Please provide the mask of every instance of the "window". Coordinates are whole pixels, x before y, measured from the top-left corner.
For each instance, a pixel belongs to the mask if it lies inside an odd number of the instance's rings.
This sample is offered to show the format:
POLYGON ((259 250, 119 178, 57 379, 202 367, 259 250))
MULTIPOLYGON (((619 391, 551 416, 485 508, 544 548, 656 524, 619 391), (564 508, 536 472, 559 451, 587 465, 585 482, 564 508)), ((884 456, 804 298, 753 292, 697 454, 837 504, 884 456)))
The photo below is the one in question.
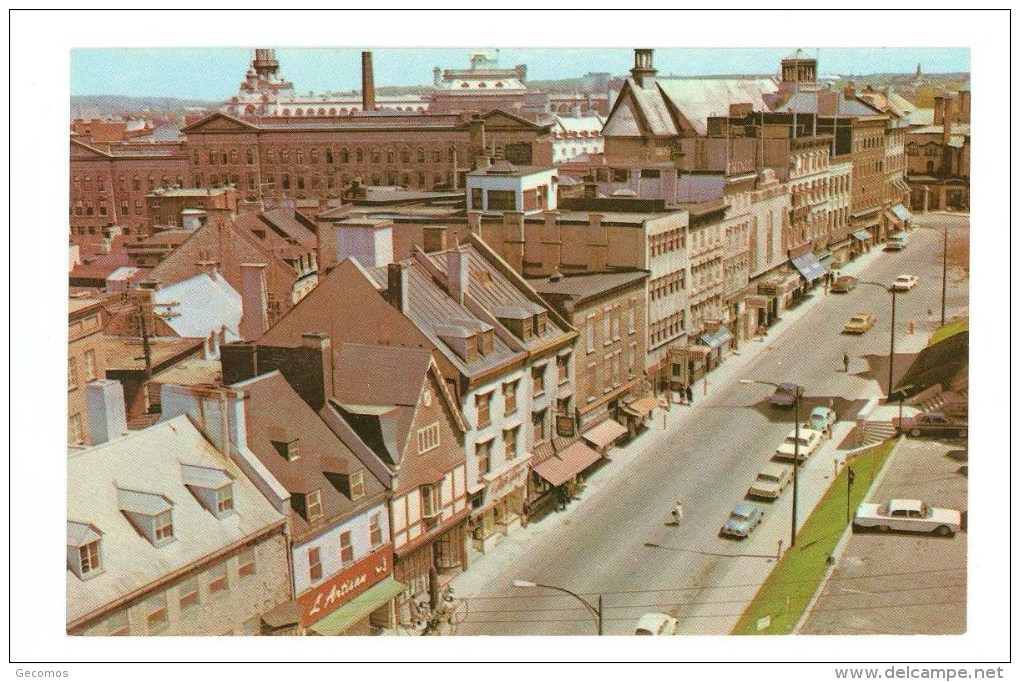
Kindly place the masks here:
POLYGON ((166 595, 163 593, 147 602, 147 612, 146 621, 149 634, 155 634, 166 629, 168 622, 166 595))
POLYGON ((341 564, 346 567, 354 562, 354 551, 351 538, 351 531, 345 531, 340 533, 340 556, 341 564))
POLYGON ((545 365, 540 366, 534 367, 533 366, 532 371, 533 395, 538 396, 545 392, 545 365))
POLYGON ((280 162, 283 164, 289 164, 289 150, 283 148, 280 152, 280 162))
POLYGON ((350 474, 349 486, 351 499, 356 500, 364 495, 364 479, 362 471, 355 471, 350 474))
POLYGON ((220 488, 215 491, 216 497, 216 510, 218 514, 224 514, 234 509, 232 490, 232 485, 228 484, 220 488))
POLYGON ((434 517, 440 514, 441 508, 441 501, 439 485, 437 484, 421 486, 420 491, 421 495, 422 517, 434 517))
POLYGON ((517 410, 517 392, 519 381, 511 381, 513 382, 508 382, 503 385, 504 406, 504 414, 509 415, 514 414, 517 410))
POLYGON ((168 510, 154 517, 153 522, 154 535, 157 546, 165 543, 173 538, 172 510, 168 510))
POLYGON ((593 353, 595 346, 595 318, 593 314, 586 319, 586 349, 588 353, 593 353))
POLYGON ((252 149, 248 149, 246 152, 246 161, 247 165, 254 165, 254 154, 252 149))
POLYGON ((181 582, 178 586, 178 592, 179 606, 181 611, 185 611, 190 608, 196 606, 200 603, 199 582, 196 575, 181 582))
POLYGON ((482 476, 489 473, 492 469, 491 462, 491 455, 493 442, 492 439, 476 444, 475 449, 475 453, 478 466, 478 472, 479 480, 481 480, 482 476))
POLYGON ((239 161, 239 157, 237 149, 232 149, 229 153, 230 164, 237 164, 239 161))
POLYGON ((499 210, 504 210, 511 211, 516 210, 516 196, 515 192, 507 190, 489 190, 487 193, 487 208, 492 211, 499 210))
POLYGON ((483 190, 480 188, 471 188, 471 210, 483 210, 483 190))
POLYGON ((642 169, 640 173, 640 177, 644 179, 656 179, 660 178, 660 171, 657 169, 642 169))
POLYGON ((570 354, 565 354, 567 355, 558 356, 556 360, 557 366, 557 373, 558 383, 562 384, 568 381, 569 377, 570 354))
POLYGON ((309 155, 309 162, 313 164, 319 163, 319 153, 317 148, 311 148, 309 155))
POLYGON ((514 428, 503 431, 504 447, 504 451, 505 459, 509 461, 515 458, 517 453, 517 443, 519 427, 514 427, 514 428))
POLYGON ((533 413, 532 419, 533 433, 533 438, 536 443, 544 441, 546 438, 546 410, 540 410, 540 411, 533 413))
POLYGON ((313 582, 320 580, 322 578, 323 574, 319 547, 308 548, 309 579, 313 582))
POLYGON ((101 570, 99 541, 98 539, 83 546, 79 547, 79 558, 82 577, 90 573, 93 574, 101 570))
POLYGON ((381 524, 381 513, 376 513, 371 516, 369 520, 369 529, 370 543, 373 548, 377 547, 382 544, 383 540, 381 524))
POLYGON ((425 453, 439 446, 440 442, 439 429, 439 423, 436 422, 418 430, 418 443, 419 453, 425 453))
POLYGON ((266 151, 266 161, 267 165, 271 165, 275 163, 275 155, 274 151, 270 149, 266 151))
POLYGON ((254 547, 249 545, 242 548, 237 554, 238 564, 238 576, 243 578, 252 575, 256 574, 256 560, 254 547))
POLYGON ((77 388, 78 384, 77 365, 77 359, 72 357, 73 358, 69 358, 68 367, 68 388, 69 390, 77 388))
POLYGON ((492 392, 476 396, 477 424, 477 428, 482 428, 491 424, 491 409, 492 392))
POLYGON ((306 513, 308 521, 312 521, 321 519, 323 515, 321 503, 320 490, 314 490, 307 493, 306 498, 306 513))
POLYGON ((623 182, 627 182, 629 179, 629 171, 626 169, 611 169, 612 178, 612 182, 616 183, 623 182))

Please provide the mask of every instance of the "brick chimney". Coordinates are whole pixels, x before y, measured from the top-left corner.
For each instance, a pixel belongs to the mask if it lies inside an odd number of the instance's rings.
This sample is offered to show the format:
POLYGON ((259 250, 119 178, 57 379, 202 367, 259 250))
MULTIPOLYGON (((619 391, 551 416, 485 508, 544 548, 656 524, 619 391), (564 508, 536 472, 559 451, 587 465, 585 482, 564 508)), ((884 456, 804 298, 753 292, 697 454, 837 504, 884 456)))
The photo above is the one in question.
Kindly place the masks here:
POLYGON ((363 111, 374 111, 376 108, 373 67, 372 62, 372 52, 368 51, 362 51, 362 107, 363 111))
POLYGON ((86 400, 90 434, 91 444, 101 444, 113 439, 127 432, 126 409, 123 387, 118 380, 99 379, 88 383, 86 387, 86 400))
POLYGON ((241 335, 244 339, 253 341, 261 337, 269 327, 268 310, 268 294, 266 276, 267 265, 262 263, 242 263, 240 267, 242 279, 242 318, 240 326, 241 335))
POLYGON ((401 312, 407 312, 408 308, 408 274, 406 266, 401 262, 387 264, 387 283, 386 298, 395 308, 401 312))
POLYGON ((654 83, 657 71, 653 66, 653 56, 654 50, 645 48, 646 49, 635 49, 634 54, 634 66, 631 70, 631 74, 637 85, 643 88, 654 83))
POLYGON ((854 81, 850 80, 846 85, 844 89, 844 96, 846 100, 852 100, 856 98, 856 87, 854 81))
POLYGON ((469 272, 468 268, 469 254, 465 247, 459 245, 446 252, 447 275, 448 281, 448 291, 450 295, 463 305, 464 301, 464 295, 468 288, 468 278, 469 272))

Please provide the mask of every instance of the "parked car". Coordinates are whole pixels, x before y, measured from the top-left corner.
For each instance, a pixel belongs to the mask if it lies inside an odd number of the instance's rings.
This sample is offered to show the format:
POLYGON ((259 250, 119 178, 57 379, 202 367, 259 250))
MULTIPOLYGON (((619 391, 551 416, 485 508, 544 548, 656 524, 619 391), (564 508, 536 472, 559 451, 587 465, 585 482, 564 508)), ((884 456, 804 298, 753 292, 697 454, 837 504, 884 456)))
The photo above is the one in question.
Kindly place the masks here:
POLYGON ((792 479, 792 468, 776 463, 769 463, 757 474, 748 491, 748 496, 769 499, 777 499, 792 479))
POLYGON ((822 433, 808 428, 799 428, 799 444, 797 440, 797 430, 792 430, 784 441, 777 448, 773 458, 783 460, 794 460, 795 443, 797 446, 797 456, 800 461, 804 461, 818 448, 822 441, 822 433))
POLYGON ((876 316, 867 313, 859 312, 851 317, 845 325, 843 331, 845 333, 862 334, 872 328, 876 322, 876 316))
POLYGON ((893 530, 924 533, 936 533, 943 536, 951 536, 961 528, 961 512, 957 510, 931 507, 921 500, 894 499, 884 504, 865 503, 860 505, 854 517, 853 526, 854 530, 873 528, 883 532, 893 530))
POLYGON ((809 425, 811 429, 825 433, 829 435, 837 420, 837 416, 833 410, 823 406, 819 406, 812 409, 809 420, 809 425))
POLYGON ((735 506, 731 512, 729 517, 721 527, 720 535, 740 538, 745 538, 760 524, 764 514, 764 509, 756 504, 742 502, 735 506))
POLYGON ((903 250, 907 244, 907 234, 901 232, 891 236, 887 242, 885 248, 887 250, 903 250))
POLYGON ((857 284, 857 279, 848 275, 843 275, 836 278, 829 290, 834 293, 847 293, 853 290, 857 284))
POLYGON ((966 422, 953 421, 942 412, 924 412, 911 417, 904 417, 901 423, 898 419, 894 419, 894 426, 898 427, 900 431, 915 437, 925 436, 944 437, 956 437, 963 438, 967 437, 968 426, 966 422))
POLYGON ((665 636, 674 635, 678 624, 677 619, 671 617, 666 614, 658 613, 645 613, 637 622, 635 629, 635 635, 654 636, 665 636))
POLYGON ((917 285, 918 279, 916 276, 903 274, 897 277, 892 284, 892 289, 899 291, 908 291, 917 285))
POLYGON ((777 386, 776 390, 769 396, 769 401, 771 405, 778 407, 791 407, 795 404, 797 392, 799 388, 797 384, 785 383, 777 386))

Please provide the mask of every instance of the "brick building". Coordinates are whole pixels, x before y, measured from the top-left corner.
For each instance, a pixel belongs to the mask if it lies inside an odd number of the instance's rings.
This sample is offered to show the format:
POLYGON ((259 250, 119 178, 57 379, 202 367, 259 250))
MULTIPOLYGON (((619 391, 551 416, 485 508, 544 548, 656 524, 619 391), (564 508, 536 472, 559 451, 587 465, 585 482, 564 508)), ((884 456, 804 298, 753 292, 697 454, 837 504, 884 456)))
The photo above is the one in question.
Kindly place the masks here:
POLYGON ((911 127, 905 133, 907 168, 907 179, 911 188, 910 205, 915 210, 969 209, 970 170, 970 86, 969 81, 954 97, 946 93, 936 97, 932 118, 934 124, 911 127))
POLYGON ((72 296, 69 301, 68 322, 68 443, 72 445, 88 444, 92 442, 89 421, 86 383, 105 378, 106 356, 102 332, 105 314, 106 297, 88 296, 72 296))

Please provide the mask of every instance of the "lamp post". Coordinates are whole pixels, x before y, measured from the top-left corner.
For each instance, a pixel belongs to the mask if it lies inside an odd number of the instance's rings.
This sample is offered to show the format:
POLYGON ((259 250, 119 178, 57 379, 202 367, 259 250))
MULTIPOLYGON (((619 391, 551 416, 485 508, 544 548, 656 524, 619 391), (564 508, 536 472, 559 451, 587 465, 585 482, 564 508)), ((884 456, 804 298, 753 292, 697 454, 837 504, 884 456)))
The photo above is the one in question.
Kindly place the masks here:
MULTIPOLYGON (((795 547, 797 531, 798 476, 798 471, 800 467, 799 447, 800 435, 800 405, 803 392, 803 386, 796 385, 794 394, 795 398, 794 403, 795 428, 794 433, 795 440, 794 445, 794 463, 792 483, 791 539, 790 548, 795 547)), ((756 383, 780 388, 779 384, 768 381, 748 379, 741 379, 739 383, 746 384, 756 383)))
POLYGON ((880 287, 892 295, 890 340, 889 363, 887 390, 887 401, 893 392, 893 364, 895 348, 895 336, 896 302, 897 290, 894 286, 887 285, 872 281, 860 280, 859 284, 867 284, 880 287))
POLYGON ((513 579, 510 583, 512 587, 521 588, 532 588, 539 587, 561 592, 570 595, 581 603, 590 613, 595 619, 597 636, 603 635, 603 598, 601 594, 598 594, 597 607, 593 605, 579 595, 571 591, 561 587, 519 579, 513 579))

